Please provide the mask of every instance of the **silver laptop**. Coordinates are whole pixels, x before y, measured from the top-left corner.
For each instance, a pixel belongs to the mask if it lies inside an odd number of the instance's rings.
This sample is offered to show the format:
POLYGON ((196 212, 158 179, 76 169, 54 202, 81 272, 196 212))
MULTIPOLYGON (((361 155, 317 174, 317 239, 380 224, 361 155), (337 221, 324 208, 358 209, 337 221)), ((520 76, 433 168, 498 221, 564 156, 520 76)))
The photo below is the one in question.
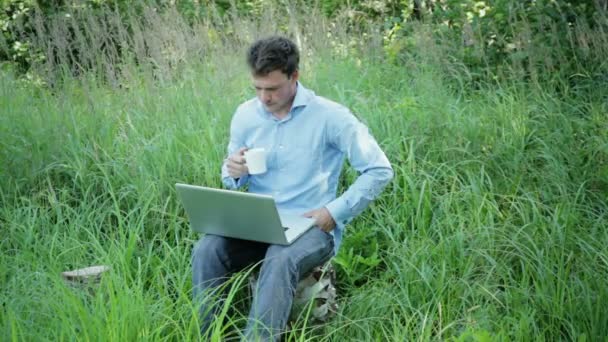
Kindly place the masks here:
POLYGON ((315 224, 314 219, 295 215, 279 214, 272 196, 219 189, 176 183, 176 188, 189 219, 191 227, 196 232, 206 233, 241 239, 258 241, 273 244, 289 245, 315 224))

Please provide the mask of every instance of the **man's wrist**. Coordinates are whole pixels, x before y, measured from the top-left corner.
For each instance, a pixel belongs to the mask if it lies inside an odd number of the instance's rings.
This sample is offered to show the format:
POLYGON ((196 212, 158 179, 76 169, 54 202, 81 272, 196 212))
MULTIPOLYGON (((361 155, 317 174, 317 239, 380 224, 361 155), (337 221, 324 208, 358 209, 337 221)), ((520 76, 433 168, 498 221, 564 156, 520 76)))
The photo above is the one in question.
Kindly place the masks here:
POLYGON ((350 213, 346 204, 343 199, 339 197, 333 201, 324 206, 325 207, 336 224, 337 225, 344 225, 348 223, 349 219, 349 215, 350 213))

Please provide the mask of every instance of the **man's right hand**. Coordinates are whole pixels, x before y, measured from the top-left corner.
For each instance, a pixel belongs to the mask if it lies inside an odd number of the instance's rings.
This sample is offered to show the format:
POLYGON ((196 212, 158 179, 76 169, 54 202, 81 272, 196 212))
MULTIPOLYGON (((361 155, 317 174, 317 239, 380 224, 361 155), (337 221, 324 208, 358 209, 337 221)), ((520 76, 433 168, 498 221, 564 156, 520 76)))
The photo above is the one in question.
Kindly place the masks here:
POLYGON ((232 178, 236 179, 240 178, 244 175, 248 174, 249 171, 245 163, 244 152, 249 149, 245 147, 242 147, 236 152, 227 158, 225 161, 228 173, 232 178))

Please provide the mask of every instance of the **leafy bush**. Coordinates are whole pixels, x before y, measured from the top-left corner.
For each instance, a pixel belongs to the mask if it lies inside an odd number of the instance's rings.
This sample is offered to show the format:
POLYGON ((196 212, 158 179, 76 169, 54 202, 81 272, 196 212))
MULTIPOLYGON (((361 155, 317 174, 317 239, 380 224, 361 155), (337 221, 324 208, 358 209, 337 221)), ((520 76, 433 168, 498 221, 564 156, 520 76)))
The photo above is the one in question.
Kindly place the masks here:
POLYGON ((401 18, 391 18, 386 33, 386 48, 389 56, 394 59, 399 56, 406 58, 415 54, 418 47, 412 41, 415 26, 409 24, 419 19, 432 24, 433 30, 432 38, 441 43, 452 42, 451 55, 454 60, 461 61, 470 72, 493 77, 498 76, 507 77, 515 71, 518 76, 525 75, 537 81, 542 78, 547 81, 563 76, 569 77, 574 74, 598 71, 598 68, 604 68, 601 72, 607 72, 602 61, 608 50, 600 37, 608 25, 605 8, 599 8, 599 3, 591 0, 561 1, 542 0, 538 1, 525 1, 499 0, 490 2, 470 0, 421 0, 419 1, 406 1, 401 18))
MULTIPOLYGON (((605 74, 605 65, 601 62, 608 51, 605 43, 594 32, 608 27, 605 11, 597 1, 589 0, 553 1, 549 0, 529 1, 499 0, 490 2, 471 0, 325 0, 318 1, 302 0, 289 4, 281 0, 264 1, 260 0, 235 1, 225 0, 206 1, 186 0, 153 0, 132 2, 124 0, 88 0, 76 3, 68 1, 3 0, 0 10, 0 26, 2 33, 0 44, 0 60, 15 62, 23 74, 30 71, 32 67, 51 57, 48 48, 34 41, 40 30, 48 29, 49 22, 63 20, 63 25, 70 27, 64 30, 68 46, 76 46, 77 30, 83 31, 92 19, 102 26, 112 25, 99 9, 108 8, 122 15, 122 25, 129 39, 136 33, 130 26, 133 20, 141 22, 146 15, 145 8, 152 8, 160 15, 177 16, 191 27, 212 22, 226 32, 231 32, 230 17, 236 15, 265 20, 262 14, 265 8, 272 7, 286 13, 297 7, 319 6, 321 12, 338 25, 346 25, 354 30, 375 27, 379 24, 384 37, 385 54, 388 60, 396 63, 419 54, 425 41, 420 41, 419 23, 429 23, 432 31, 429 37, 438 44, 449 44, 440 48, 449 50, 450 58, 463 64, 464 72, 478 81, 486 81, 496 77, 508 77, 514 73, 537 80, 541 78, 549 81, 558 73, 568 76, 575 74, 605 74)), ((78 53, 73 53, 68 63, 86 68, 78 53)), ((121 59, 125 53, 117 40, 109 43, 121 59)), ((272 19, 278 21, 277 26, 290 24, 280 22, 287 15, 280 15, 272 19)))

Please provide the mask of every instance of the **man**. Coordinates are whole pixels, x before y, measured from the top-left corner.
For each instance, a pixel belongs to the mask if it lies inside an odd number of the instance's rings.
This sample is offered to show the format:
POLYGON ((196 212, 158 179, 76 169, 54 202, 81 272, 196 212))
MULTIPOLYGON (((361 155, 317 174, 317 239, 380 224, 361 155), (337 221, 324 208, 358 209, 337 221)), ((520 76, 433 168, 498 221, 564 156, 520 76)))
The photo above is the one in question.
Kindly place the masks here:
MULTIPOLYGON (((256 42, 249 48, 247 59, 251 71, 256 97, 240 105, 234 115, 231 123, 228 156, 222 167, 222 179, 225 186, 234 189, 247 185, 250 192, 273 195, 279 211, 301 214, 315 219, 316 225, 289 246, 273 245, 206 234, 196 245, 193 252, 193 282, 195 299, 221 285, 229 274, 262 260, 258 284, 253 299, 245 335, 248 340, 275 340, 286 326, 298 281, 315 267, 328 261, 338 250, 345 225, 363 210, 381 191, 394 175, 387 158, 367 129, 347 108, 317 95, 299 83, 299 52, 294 42, 282 37, 270 37, 256 42), (267 170, 264 174, 249 175, 243 153, 248 149, 263 147, 267 152, 267 170), (342 196, 336 197, 339 177, 345 156, 360 175, 342 196)), ((203 318, 202 331, 206 332, 219 308, 217 304, 202 302, 201 311, 203 318)))

